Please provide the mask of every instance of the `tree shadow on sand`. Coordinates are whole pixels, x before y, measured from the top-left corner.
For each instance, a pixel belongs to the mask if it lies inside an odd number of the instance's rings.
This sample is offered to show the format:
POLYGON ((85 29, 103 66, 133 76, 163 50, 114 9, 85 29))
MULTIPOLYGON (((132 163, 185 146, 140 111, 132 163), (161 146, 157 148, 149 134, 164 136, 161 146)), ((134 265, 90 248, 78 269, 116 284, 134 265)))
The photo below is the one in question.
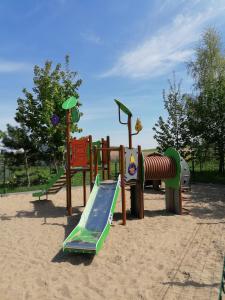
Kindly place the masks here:
MULTIPOLYGON (((17 211, 15 215, 11 216, 4 214, 0 215, 0 220, 5 221, 9 221, 14 218, 38 218, 43 219, 42 226, 58 226, 64 228, 64 239, 66 238, 78 223, 80 219, 82 212, 81 207, 74 207, 72 211, 72 216, 66 216, 66 207, 56 206, 54 205, 53 201, 49 200, 33 200, 29 202, 32 203, 33 207, 32 211, 30 210, 23 210, 17 211), (62 224, 64 223, 57 222, 57 218, 61 218, 59 217, 63 217, 67 218, 67 224, 62 224)), ((84 264, 85 266, 90 265, 94 257, 93 255, 71 254, 64 253, 61 249, 53 258, 51 262, 55 262, 59 263, 64 262, 69 262, 74 265, 84 264)))
POLYGON ((219 283, 210 283, 212 284, 201 283, 191 280, 187 280, 183 282, 177 281, 173 281, 165 282, 161 283, 164 285, 175 286, 185 287, 189 286, 198 288, 202 288, 209 287, 209 288, 218 287, 219 285, 219 283))
POLYGON ((54 218, 61 217, 66 215, 66 209, 63 207, 59 207, 55 206, 53 202, 50 200, 31 200, 30 203, 34 205, 32 210, 22 210, 16 211, 16 215, 8 215, 4 214, 0 215, 0 220, 4 221, 8 221, 14 218, 54 218))
MULTIPOLYGON (((225 219, 225 186, 216 184, 193 184, 191 192, 189 192, 184 196, 183 207, 189 211, 192 216, 203 220, 206 219, 210 219, 215 220, 220 222, 225 219)), ((174 214, 167 213, 165 210, 159 211, 145 211, 145 216, 151 217, 160 216, 169 216, 174 214)), ((156 191, 152 189, 145 189, 143 193, 147 194, 165 195, 165 190, 156 191)))
POLYGON ((188 208, 190 211, 191 215, 200 219, 209 219, 221 221, 221 220, 225 219, 225 186, 213 184, 199 184, 197 185, 193 185, 191 193, 191 202, 188 203, 188 208))
POLYGON ((3 221, 8 221, 12 219, 12 216, 9 216, 4 213, 5 214, 0 214, 0 220, 3 221))
POLYGON ((22 211, 17 211, 16 217, 22 218, 26 217, 27 218, 53 218, 62 217, 66 215, 66 208, 64 207, 59 206, 55 206, 52 200, 34 200, 29 202, 33 205, 33 209, 32 211, 28 211, 20 210, 22 211))
MULTIPOLYGON (((4 214, 0 216, 0 219, 4 221, 5 220, 9 220, 13 218, 44 218, 44 223, 47 223, 47 219, 50 218, 57 218, 66 216, 67 214, 66 208, 62 206, 55 206, 53 201, 52 200, 48 200, 44 199, 46 200, 33 200, 29 202, 33 205, 33 210, 23 210, 17 211, 15 215, 11 216, 4 214)), ((82 206, 78 207, 73 208, 72 213, 73 213, 73 217, 76 216, 79 218, 82 213, 82 210, 80 209, 82 206)))
MULTIPOLYGON (((144 210, 144 218, 149 218, 163 216, 169 217, 170 216, 174 216, 174 214, 169 212, 164 209, 160 210, 144 210)), ((116 221, 120 221, 120 219, 122 223, 122 212, 115 212, 113 215, 113 220, 116 221)), ((131 217, 130 211, 127 211, 126 218, 128 221, 139 220, 139 219, 132 216, 131 217)))
MULTIPOLYGON (((22 210, 16 211, 16 215, 11 215, 1 214, 0 216, 0 220, 4 221, 8 221, 14 218, 44 218, 44 223, 46 223, 48 217, 49 218, 55 218, 62 217, 66 216, 67 212, 65 207, 61 206, 55 206, 52 200, 48 200, 44 199, 46 200, 31 200, 30 202, 33 206, 33 210, 22 210)), ((80 210, 81 207, 75 207, 77 208, 73 208, 73 215, 78 215, 79 218, 83 210, 80 210)))

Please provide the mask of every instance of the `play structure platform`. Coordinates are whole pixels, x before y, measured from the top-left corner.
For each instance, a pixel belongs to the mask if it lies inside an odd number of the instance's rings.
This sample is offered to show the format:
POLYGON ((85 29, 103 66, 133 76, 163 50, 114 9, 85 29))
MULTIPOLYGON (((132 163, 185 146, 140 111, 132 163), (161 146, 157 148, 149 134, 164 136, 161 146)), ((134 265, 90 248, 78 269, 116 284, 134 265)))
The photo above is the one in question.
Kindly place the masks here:
POLYGON ((88 201, 80 220, 78 224, 63 243, 63 250, 66 252, 76 252, 97 254, 101 248, 105 239, 108 235, 111 223, 112 223, 113 215, 120 188, 120 176, 117 181, 104 181, 100 182, 99 175, 97 175, 94 186, 91 193, 88 201))

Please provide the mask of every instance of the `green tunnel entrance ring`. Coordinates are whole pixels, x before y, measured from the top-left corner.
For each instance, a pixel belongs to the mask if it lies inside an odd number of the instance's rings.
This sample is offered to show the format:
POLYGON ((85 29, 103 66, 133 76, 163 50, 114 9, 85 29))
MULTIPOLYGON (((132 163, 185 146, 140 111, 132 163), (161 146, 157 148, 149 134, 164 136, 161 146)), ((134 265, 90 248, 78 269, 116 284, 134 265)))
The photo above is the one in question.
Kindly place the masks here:
POLYGON ((180 188, 180 184, 181 168, 181 158, 179 153, 173 148, 168 148, 164 153, 164 155, 171 158, 175 161, 176 167, 176 176, 172 178, 166 179, 165 178, 165 183, 166 187, 172 188, 174 189, 178 189, 180 188))

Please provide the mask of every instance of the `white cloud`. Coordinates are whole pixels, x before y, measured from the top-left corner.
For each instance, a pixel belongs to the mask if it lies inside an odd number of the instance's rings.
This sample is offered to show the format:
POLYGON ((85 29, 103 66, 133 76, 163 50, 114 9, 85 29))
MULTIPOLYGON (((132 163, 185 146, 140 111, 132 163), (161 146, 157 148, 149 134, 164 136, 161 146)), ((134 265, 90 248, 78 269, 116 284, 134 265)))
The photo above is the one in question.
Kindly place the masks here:
POLYGON ((209 25, 209 22, 214 18, 224 14, 225 9, 225 5, 224 1, 218 1, 215 9, 215 2, 205 5, 203 1, 203 6, 199 12, 196 12, 195 7, 190 8, 190 6, 184 8, 183 12, 176 15, 172 23, 159 30, 157 34, 146 39, 137 47, 122 54, 112 68, 101 75, 101 77, 122 76, 132 78, 144 78, 153 77, 167 73, 168 71, 172 71, 176 65, 189 59, 193 53, 193 43, 199 40, 201 32, 205 26, 209 25))
POLYGON ((15 72, 26 71, 31 70, 32 66, 31 65, 27 63, 19 62, 10 61, 2 60, 0 58, 0 73, 10 73, 15 72))

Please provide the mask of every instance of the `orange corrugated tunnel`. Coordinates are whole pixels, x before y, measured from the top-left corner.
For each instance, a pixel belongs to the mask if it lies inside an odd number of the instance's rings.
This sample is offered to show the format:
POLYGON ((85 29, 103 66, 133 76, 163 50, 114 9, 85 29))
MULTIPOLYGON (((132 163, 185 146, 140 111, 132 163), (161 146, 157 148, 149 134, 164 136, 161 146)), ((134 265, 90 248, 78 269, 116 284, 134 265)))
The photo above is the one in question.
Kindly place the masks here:
POLYGON ((145 180, 158 179, 166 179, 170 178, 175 177, 176 173, 176 166, 175 162, 172 158, 165 156, 154 155, 150 155, 150 156, 144 158, 144 160, 145 180))

